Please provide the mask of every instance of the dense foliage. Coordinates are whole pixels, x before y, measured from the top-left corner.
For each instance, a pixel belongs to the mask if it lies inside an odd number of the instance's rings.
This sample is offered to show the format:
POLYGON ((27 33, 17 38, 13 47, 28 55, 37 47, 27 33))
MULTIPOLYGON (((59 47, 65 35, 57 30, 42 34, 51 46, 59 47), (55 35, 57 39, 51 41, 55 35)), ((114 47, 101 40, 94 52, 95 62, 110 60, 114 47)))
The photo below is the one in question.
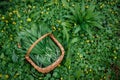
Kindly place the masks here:
MULTIPOLYGON (((0 1, 0 79, 5 80, 28 80, 26 79, 35 80, 120 80, 120 71, 120 16, 119 18, 120 10, 120 0, 14 0, 16 1, 8 0, 0 1), (25 59, 25 55, 27 50, 32 43, 41 36, 48 32, 52 32, 65 49, 65 56, 62 62, 59 66, 49 73, 45 74, 40 73, 35 70, 25 59)), ((46 44, 45 40, 51 40, 47 38, 42 42, 41 42, 33 49, 31 57, 39 66, 44 66, 48 65, 54 61, 60 54, 60 52, 56 45, 51 41, 46 44)))

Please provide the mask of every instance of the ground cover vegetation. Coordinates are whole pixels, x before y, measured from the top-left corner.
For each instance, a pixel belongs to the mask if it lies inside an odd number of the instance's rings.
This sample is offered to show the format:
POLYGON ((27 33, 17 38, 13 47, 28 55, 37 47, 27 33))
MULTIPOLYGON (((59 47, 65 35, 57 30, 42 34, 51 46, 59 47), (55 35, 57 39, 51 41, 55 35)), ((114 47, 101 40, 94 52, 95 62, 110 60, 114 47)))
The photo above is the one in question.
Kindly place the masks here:
MULTIPOLYGON (((120 78, 120 23, 120 0, 5 0, 0 2, 0 79, 3 80, 119 80, 120 78), (65 50, 65 55, 63 60, 61 64, 56 68, 52 71, 46 74, 40 73, 33 68, 25 59, 25 55, 27 50, 31 44, 44 34, 50 32, 51 32, 63 46, 65 50)), ((36 64, 42 67, 48 66, 56 60, 61 54, 59 48, 53 43, 49 37, 47 37, 36 46, 32 51, 30 57, 34 60, 36 64)))

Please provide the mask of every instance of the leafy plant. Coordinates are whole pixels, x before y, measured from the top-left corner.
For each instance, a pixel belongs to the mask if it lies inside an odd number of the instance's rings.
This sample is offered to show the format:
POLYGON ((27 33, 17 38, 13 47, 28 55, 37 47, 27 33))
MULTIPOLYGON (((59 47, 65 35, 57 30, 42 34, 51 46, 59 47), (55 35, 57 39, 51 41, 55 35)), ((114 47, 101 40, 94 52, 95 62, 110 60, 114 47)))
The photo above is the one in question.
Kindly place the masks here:
POLYGON ((102 16, 101 17, 100 12, 96 11, 95 8, 96 7, 95 4, 94 5, 92 1, 89 6, 88 4, 86 8, 86 5, 84 1, 83 0, 80 7, 80 4, 77 3, 74 7, 69 7, 69 8, 71 12, 69 15, 68 15, 63 16, 68 20, 68 22, 74 26, 74 33, 77 34, 75 33, 80 33, 81 31, 85 31, 90 35, 92 35, 92 33, 91 33, 95 26, 96 27, 100 29, 104 28, 102 26, 102 20, 101 22, 102 16))

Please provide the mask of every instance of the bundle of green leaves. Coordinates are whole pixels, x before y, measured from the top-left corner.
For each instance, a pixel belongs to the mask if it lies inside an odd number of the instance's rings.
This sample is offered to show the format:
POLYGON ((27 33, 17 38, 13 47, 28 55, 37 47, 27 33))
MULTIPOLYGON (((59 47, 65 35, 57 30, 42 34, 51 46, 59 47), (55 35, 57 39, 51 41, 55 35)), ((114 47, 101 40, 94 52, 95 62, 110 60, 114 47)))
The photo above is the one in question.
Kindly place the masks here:
MULTIPOLYGON (((30 57, 34 60, 32 61, 36 61, 34 62, 41 67, 45 67, 49 65, 55 61, 60 55, 60 51, 58 47, 50 38, 51 37, 47 37, 45 38, 36 45, 33 49, 30 55, 30 57)), ((33 23, 30 29, 26 29, 22 31, 17 35, 19 35, 19 39, 18 39, 20 42, 22 48, 19 49, 24 53, 26 53, 29 47, 39 38, 45 34, 50 32, 51 34, 51 31, 46 25, 42 23, 39 25, 38 26, 34 23, 33 23)))

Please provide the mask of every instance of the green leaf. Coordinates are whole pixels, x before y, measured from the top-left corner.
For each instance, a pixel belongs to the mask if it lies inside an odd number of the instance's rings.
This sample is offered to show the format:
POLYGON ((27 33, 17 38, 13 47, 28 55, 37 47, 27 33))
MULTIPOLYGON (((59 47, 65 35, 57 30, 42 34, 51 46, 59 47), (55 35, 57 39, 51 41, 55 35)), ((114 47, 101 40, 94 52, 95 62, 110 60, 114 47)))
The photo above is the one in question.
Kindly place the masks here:
POLYGON ((4 58, 4 54, 3 52, 0 56, 1 60, 2 59, 4 58))
POLYGON ((78 37, 75 37, 77 38, 73 38, 71 41, 71 44, 73 44, 79 41, 78 37))
MULTIPOLYGON (((77 79, 79 79, 81 75, 82 74, 80 69, 78 70, 77 70, 75 74, 76 74, 77 79)), ((77 65, 76 64, 76 66, 77 66, 77 65)))
MULTIPOLYGON (((69 19, 70 20, 73 20, 70 22, 72 22, 76 21, 75 17, 70 15, 66 15, 62 17, 69 19)), ((63 21, 62 25, 65 24, 63 21)))
POLYGON ((53 75, 55 78, 59 78, 60 77, 58 73, 59 72, 54 72, 53 75))
POLYGON ((66 0, 62 0, 62 5, 63 3, 64 7, 68 9, 69 7, 69 5, 67 1, 66 0))
POLYGON ((63 38, 66 39, 67 43, 69 40, 69 34, 67 28, 66 29, 65 25, 63 25, 63 32, 62 30, 63 34, 63 38))
POLYGON ((68 22, 62 22, 61 25, 66 27, 70 27, 72 25, 68 22))
POLYGON ((83 12, 82 14, 80 6, 79 4, 76 4, 74 9, 76 10, 74 11, 73 16, 75 17, 76 21, 76 23, 81 23, 83 20, 83 14, 82 16, 83 12))
POLYGON ((81 11, 81 13, 85 13, 85 4, 83 0, 82 0, 81 11))
POLYGON ((17 62, 18 60, 18 56, 14 53, 13 52, 12 57, 13 62, 17 62))
POLYGON ((95 6, 92 2, 87 10, 88 13, 93 13, 95 9, 95 6))
POLYGON ((81 30, 80 26, 75 26, 77 27, 74 32, 75 34, 79 32, 81 30))
POLYGON ((42 11, 37 11, 39 12, 32 12, 30 16, 32 18, 39 17, 40 16, 40 12, 42 11))
POLYGON ((32 26, 30 33, 35 36, 37 37, 37 29, 38 29, 36 24, 34 23, 32 23, 32 24, 31 28, 32 26))
POLYGON ((103 29, 102 25, 98 22, 91 22, 91 25, 99 28, 99 29, 103 29))
POLYGON ((51 74, 49 73, 45 76, 48 78, 52 77, 51 76, 51 74))

